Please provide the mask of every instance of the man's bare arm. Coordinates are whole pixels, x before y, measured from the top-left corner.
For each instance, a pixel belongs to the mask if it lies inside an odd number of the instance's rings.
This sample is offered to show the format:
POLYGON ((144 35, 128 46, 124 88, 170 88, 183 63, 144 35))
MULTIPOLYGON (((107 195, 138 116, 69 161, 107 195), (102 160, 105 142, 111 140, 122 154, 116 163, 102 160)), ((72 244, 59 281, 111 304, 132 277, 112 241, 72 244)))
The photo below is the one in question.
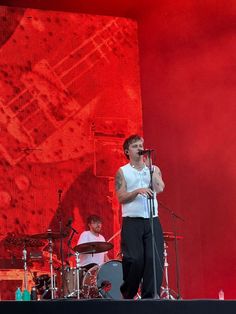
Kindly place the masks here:
POLYGON ((155 167, 153 174, 153 187, 155 192, 157 193, 161 193, 164 189, 165 185, 163 179, 162 180, 162 175, 160 170, 157 166, 153 166, 155 167))

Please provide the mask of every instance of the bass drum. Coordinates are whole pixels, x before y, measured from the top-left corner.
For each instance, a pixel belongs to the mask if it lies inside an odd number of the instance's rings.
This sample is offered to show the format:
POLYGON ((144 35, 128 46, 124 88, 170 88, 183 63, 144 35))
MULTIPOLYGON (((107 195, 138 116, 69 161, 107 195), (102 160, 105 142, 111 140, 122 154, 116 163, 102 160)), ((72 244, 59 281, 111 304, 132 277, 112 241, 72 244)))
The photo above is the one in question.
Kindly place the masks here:
POLYGON ((120 287, 123 281, 122 279, 123 275, 122 269, 122 265, 121 261, 116 260, 112 260, 105 263, 100 266, 97 265, 88 270, 83 279, 82 288, 84 298, 102 298, 116 299, 118 300, 123 298, 120 291, 120 287))

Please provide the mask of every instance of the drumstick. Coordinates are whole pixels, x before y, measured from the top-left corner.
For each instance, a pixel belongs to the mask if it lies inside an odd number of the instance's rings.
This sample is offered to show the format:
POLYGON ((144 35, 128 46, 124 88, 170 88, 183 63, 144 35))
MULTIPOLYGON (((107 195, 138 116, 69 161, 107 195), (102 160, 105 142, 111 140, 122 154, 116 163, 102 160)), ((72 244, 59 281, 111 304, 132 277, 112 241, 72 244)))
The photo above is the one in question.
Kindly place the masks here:
POLYGON ((106 241, 109 242, 118 235, 120 234, 121 230, 121 229, 115 233, 111 238, 106 241))

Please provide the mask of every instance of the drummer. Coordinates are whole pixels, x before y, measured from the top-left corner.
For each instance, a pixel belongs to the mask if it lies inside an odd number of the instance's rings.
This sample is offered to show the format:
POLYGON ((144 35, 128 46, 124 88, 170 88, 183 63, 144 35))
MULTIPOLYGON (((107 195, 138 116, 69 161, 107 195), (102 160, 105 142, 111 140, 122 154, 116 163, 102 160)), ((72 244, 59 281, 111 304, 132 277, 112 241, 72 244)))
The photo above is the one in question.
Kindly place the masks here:
MULTIPOLYGON (((90 215, 87 219, 87 223, 89 230, 85 231, 82 232, 79 238, 77 245, 84 243, 93 242, 105 242, 105 239, 100 233, 102 226, 102 221, 100 217, 96 215, 90 215)), ((81 266, 86 266, 84 267, 88 269, 90 268, 96 264, 100 265, 109 260, 108 255, 107 257, 107 252, 101 252, 103 253, 84 254, 80 253, 80 262, 81 266)))

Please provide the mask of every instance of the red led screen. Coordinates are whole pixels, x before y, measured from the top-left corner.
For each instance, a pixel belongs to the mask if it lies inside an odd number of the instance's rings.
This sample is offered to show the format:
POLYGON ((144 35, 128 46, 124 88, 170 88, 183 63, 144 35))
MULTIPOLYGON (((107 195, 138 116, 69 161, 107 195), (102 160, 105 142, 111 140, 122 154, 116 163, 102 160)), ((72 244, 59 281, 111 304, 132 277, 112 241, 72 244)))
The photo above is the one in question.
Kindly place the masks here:
MULTIPOLYGON (((64 228, 69 218, 73 218, 73 226, 80 232, 85 229, 87 216, 92 213, 100 215, 103 219, 103 234, 107 240, 120 229, 120 215, 119 206, 114 195, 113 181, 116 170, 124 161, 122 146, 124 138, 131 133, 142 131, 142 121, 139 79, 137 39, 137 26, 134 21, 122 18, 86 15, 71 13, 0 7, 1 26, 0 43, 0 217, 1 251, 1 269, 12 267, 18 269, 17 263, 22 254, 20 246, 6 240, 14 234, 31 234, 44 233, 49 228, 56 232, 60 230, 60 219, 64 228), (58 190, 63 190, 60 204, 58 190)), ((119 252, 119 235, 114 238, 114 250, 109 252, 111 258, 119 252)), ((55 241, 55 256, 58 252, 58 241, 55 241)), ((75 236, 72 242, 72 246, 76 244, 79 237, 75 236)), ((43 250, 43 254, 47 256, 47 245, 43 250)), ((67 252, 66 241, 64 241, 64 251, 67 252)), ((48 264, 43 266, 47 270, 48 264)), ((31 267, 34 271, 34 262, 31 267)), ((32 251, 30 247, 28 254, 32 251)))

